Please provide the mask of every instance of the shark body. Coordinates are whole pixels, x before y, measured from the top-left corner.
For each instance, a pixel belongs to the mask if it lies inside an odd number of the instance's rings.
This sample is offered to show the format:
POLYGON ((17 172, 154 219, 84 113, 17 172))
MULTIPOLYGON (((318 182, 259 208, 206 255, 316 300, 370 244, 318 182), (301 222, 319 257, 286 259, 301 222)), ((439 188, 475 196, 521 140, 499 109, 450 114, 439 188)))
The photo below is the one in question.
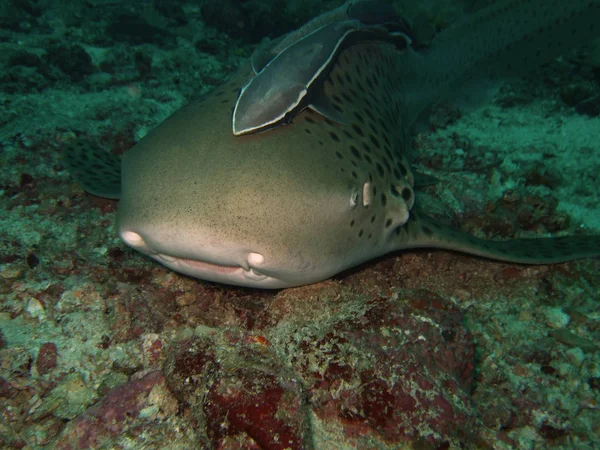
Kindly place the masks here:
POLYGON ((79 145, 67 153, 67 165, 88 191, 97 195, 120 199, 117 231, 126 244, 174 270, 201 279, 242 286, 278 288, 314 283, 387 252, 416 247, 446 248, 500 260, 527 263, 551 263, 600 255, 600 235, 504 241, 484 241, 433 221, 415 207, 414 177, 406 157, 410 147, 410 127, 425 109, 480 72, 510 73, 534 67, 597 34, 600 0, 563 2, 536 0, 508 0, 478 14, 466 23, 443 32, 426 52, 398 48, 388 42, 362 42, 345 49, 337 57, 319 92, 344 120, 333 121, 308 108, 296 114, 291 124, 260 133, 234 137, 231 126, 233 109, 240 90, 254 74, 250 63, 218 89, 175 113, 119 159, 105 155, 91 155, 79 145))

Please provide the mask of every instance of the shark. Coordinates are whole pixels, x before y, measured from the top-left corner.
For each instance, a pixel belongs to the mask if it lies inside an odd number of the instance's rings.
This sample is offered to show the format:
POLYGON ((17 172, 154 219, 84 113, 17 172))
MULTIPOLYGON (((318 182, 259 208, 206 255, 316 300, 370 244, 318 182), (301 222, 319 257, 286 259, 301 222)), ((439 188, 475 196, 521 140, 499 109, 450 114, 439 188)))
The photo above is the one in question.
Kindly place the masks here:
MULTIPOLYGON (((335 112, 337 121, 313 108, 296 109, 286 122, 265 131, 236 135, 232 129, 232 115, 241 90, 257 75, 250 61, 217 89, 178 110, 121 157, 75 142, 65 152, 65 165, 88 193, 103 197, 119 199, 116 230, 125 244, 177 272, 203 280, 232 285, 276 289, 315 283, 387 253, 414 248, 446 249, 498 260, 527 264, 550 264, 600 255, 600 235, 503 240, 483 240, 429 218, 415 200, 415 176, 409 162, 412 130, 419 117, 437 102, 481 76, 526 73, 598 35, 600 28, 600 0, 501 0, 439 33, 427 47, 397 46, 392 39, 359 39, 339 49, 326 65, 327 69, 309 89, 313 99, 325 101, 335 112)), ((279 69, 294 74, 293 62, 279 69)))

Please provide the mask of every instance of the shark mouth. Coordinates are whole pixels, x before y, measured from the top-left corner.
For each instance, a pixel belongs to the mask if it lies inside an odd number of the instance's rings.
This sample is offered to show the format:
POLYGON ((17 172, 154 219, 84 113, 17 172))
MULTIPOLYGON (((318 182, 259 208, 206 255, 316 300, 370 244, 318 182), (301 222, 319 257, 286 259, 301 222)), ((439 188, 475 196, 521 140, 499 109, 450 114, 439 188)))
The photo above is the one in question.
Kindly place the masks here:
MULTIPOLYGON (((150 253, 149 256, 166 266, 171 268, 179 272, 188 273, 192 272, 194 273, 217 274, 226 277, 240 275, 249 280, 254 281, 261 281, 269 277, 263 274, 251 267, 233 266, 216 264, 204 261, 184 258, 179 258, 160 253, 150 253)), ((253 256, 258 254, 249 254, 253 256)))
POLYGON ((262 254, 254 252, 248 252, 244 258, 239 258, 239 263, 234 265, 220 264, 203 260, 178 257, 161 252, 149 245, 141 235, 135 232, 124 230, 119 234, 126 244, 145 254, 165 266, 175 271, 197 278, 220 282, 245 285, 251 285, 265 281, 269 281, 272 277, 261 272, 257 267, 261 267, 266 259, 262 254))

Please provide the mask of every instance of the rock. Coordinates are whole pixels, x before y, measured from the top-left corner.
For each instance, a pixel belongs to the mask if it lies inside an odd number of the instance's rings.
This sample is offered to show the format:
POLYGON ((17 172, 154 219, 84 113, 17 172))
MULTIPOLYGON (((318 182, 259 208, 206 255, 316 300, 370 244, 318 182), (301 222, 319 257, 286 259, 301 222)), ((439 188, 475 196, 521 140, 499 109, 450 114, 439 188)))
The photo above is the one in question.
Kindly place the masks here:
POLYGON ((55 343, 48 342, 43 344, 40 348, 36 361, 36 368, 39 375, 44 375, 52 371, 57 365, 57 348, 55 343))
POLYGON ((234 332, 225 336, 224 341, 208 338, 194 338, 180 342, 177 349, 172 352, 166 367, 166 375, 172 390, 189 407, 202 435, 211 443, 211 448, 239 448, 230 446, 232 442, 242 440, 246 443, 244 448, 276 449, 306 449, 308 431, 305 408, 302 393, 294 379, 286 375, 287 371, 265 341, 250 334, 234 332))
POLYGON ((111 447, 109 441, 128 431, 133 424, 136 428, 135 434, 142 434, 144 423, 150 428, 154 425, 154 420, 163 418, 167 415, 173 415, 177 410, 177 403, 168 390, 163 376, 160 372, 155 371, 113 389, 98 403, 90 408, 74 420, 68 424, 55 444, 55 449, 66 450, 101 448, 111 447), (144 422, 139 419, 148 419, 144 422))
MULTIPOLYGON (((438 447, 474 434, 476 422, 470 399, 474 373, 474 344, 471 336, 464 327, 462 315, 449 302, 427 291, 413 291, 405 298, 377 299, 340 310, 327 303, 304 306, 310 312, 303 316, 292 315, 293 324, 282 320, 266 334, 235 330, 180 341, 168 354, 165 375, 172 390, 189 409, 200 434, 215 448, 229 448, 231 442, 246 442, 248 446, 262 449, 305 448, 312 442, 321 442, 323 448, 329 448, 331 442, 322 439, 341 440, 358 448, 364 448, 368 441, 379 445, 411 442, 438 447), (319 422, 319 427, 307 425, 310 417, 319 422)), ((277 307, 287 312, 288 308, 283 299, 277 307)), ((259 322, 276 323, 265 316, 259 322)))

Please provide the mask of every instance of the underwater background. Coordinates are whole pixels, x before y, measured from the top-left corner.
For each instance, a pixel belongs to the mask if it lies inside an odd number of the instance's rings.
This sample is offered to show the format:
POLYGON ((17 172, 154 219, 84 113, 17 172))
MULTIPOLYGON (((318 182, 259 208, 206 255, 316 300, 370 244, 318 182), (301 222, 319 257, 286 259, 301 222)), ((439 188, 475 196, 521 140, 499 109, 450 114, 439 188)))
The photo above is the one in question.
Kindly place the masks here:
MULTIPOLYGON (((343 3, 338 1, 205 0, 201 1, 7 0, 0 3, 0 437, 1 448, 244 449, 286 449, 600 448, 600 260, 595 258, 554 265, 520 266, 443 251, 408 251, 392 254, 315 285, 275 291, 245 289, 203 282, 170 271, 124 245, 115 234, 116 201, 90 196, 72 179, 61 161, 61 151, 75 139, 120 155, 177 109, 216 87, 244 63, 262 39, 276 37, 343 3)), ((502 83, 494 92, 472 92, 474 100, 438 104, 415 134, 413 167, 438 181, 419 190, 418 200, 428 214, 480 237, 499 238, 600 234, 600 39, 527 76, 502 83)), ((424 42, 439 31, 493 1, 393 1, 424 42)))

